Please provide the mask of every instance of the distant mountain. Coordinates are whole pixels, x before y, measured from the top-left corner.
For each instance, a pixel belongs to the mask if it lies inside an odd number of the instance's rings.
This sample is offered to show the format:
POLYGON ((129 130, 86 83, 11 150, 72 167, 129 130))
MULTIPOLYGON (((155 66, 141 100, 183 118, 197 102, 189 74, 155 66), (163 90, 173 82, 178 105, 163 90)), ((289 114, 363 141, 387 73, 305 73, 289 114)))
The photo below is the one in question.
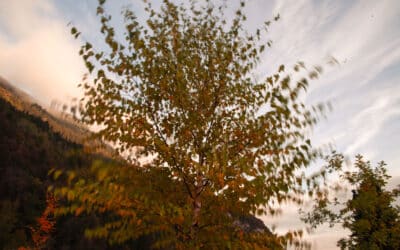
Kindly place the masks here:
POLYGON ((90 130, 78 122, 69 114, 63 113, 59 110, 47 110, 40 106, 36 100, 28 94, 14 86, 0 76, 0 97, 9 103, 18 110, 40 118, 43 121, 48 123, 52 131, 60 134, 65 139, 69 141, 90 147, 91 150, 109 157, 114 154, 111 147, 98 141, 91 140, 87 137, 91 135, 90 130))
POLYGON ((0 96, 19 110, 24 110, 29 106, 34 103, 35 103, 32 97, 31 97, 27 94, 24 92, 13 86, 3 78, 0 75, 0 96))
POLYGON ((17 110, 26 112, 32 115, 39 117, 44 121, 49 123, 50 127, 55 131, 62 134, 66 138, 74 142, 82 144, 88 134, 88 130, 83 126, 78 123, 73 121, 72 119, 68 119, 59 112, 55 112, 51 113, 40 106, 36 100, 32 97, 26 93, 7 82, 4 78, 0 77, 0 97, 2 98, 15 107, 17 110))

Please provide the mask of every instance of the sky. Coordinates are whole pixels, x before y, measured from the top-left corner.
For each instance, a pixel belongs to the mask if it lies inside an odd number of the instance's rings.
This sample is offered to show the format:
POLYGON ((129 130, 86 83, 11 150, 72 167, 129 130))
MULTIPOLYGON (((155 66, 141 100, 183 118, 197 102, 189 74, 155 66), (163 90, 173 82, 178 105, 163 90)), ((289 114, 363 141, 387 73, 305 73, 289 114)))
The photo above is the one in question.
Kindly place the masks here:
MULTIPOLYGON (((246 12, 248 17, 246 28, 252 30, 279 13, 282 18, 271 27, 268 38, 273 40, 273 46, 264 56, 258 70, 259 75, 274 73, 280 64, 291 65, 300 60, 311 66, 318 64, 324 66, 324 72, 320 78, 312 83, 307 94, 307 103, 331 102, 333 108, 315 129, 313 137, 317 145, 332 144, 340 152, 351 158, 356 154, 361 153, 374 164, 381 159, 388 163, 389 174, 393 176, 390 186, 400 183, 400 154, 397 143, 400 138, 400 1, 396 0, 295 0, 289 1, 267 0, 247 0, 246 12), (325 66, 329 57, 334 57, 340 63, 335 66, 325 66)), ((0 0, 0 76, 33 96, 43 105, 49 105, 52 100, 68 102, 74 97, 79 97, 81 93, 77 86, 85 70, 81 59, 78 54, 79 46, 85 39, 95 43, 98 39, 98 24, 95 13, 96 0, 69 1, 65 0, 0 0), (79 40, 74 40, 70 34, 71 24, 77 26, 83 35, 79 40)), ((336 240, 347 233, 340 228, 330 229, 325 227, 318 230, 308 237, 314 244, 313 249, 336 249, 336 240)), ((282 217, 272 219, 264 218, 267 225, 276 224, 278 231, 282 232, 294 225, 300 225, 296 218, 296 208, 288 205, 282 217)), ((118 16, 122 6, 129 5, 140 18, 143 14, 139 0, 109 1, 106 6, 109 13, 118 16)), ((237 6, 237 1, 228 1, 229 5, 237 6)), ((157 7, 161 1, 154 1, 157 7)))

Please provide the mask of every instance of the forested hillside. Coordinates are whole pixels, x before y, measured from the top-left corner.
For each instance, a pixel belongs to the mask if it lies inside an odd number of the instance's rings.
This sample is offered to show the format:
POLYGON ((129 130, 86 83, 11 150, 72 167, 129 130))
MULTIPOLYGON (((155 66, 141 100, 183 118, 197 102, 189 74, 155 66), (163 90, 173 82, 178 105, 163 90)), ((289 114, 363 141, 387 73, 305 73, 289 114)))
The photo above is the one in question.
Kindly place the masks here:
MULTIPOLYGON (((64 139, 60 134, 52 131, 48 123, 39 118, 17 109, 0 97, 0 169, 1 173, 0 178, 0 228, 1 232, 0 249, 14 249, 18 247, 31 245, 31 231, 28 227, 36 227, 36 219, 40 217, 46 206, 46 188, 53 182, 47 173, 52 167, 63 168, 83 168, 90 165, 96 156, 83 153, 82 146, 64 139)), ((64 217, 57 221, 53 234, 48 243, 51 248, 64 249, 71 249, 106 246, 104 242, 99 241, 95 244, 83 238, 83 224, 95 223, 97 218, 82 217, 78 218, 64 217)))

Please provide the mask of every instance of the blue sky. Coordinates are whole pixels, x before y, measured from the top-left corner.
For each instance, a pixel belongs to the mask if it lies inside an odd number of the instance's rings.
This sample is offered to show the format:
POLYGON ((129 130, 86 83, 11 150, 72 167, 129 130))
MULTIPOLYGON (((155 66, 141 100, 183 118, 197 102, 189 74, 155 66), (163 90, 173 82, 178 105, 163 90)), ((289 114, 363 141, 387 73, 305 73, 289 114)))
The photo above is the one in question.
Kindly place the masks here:
MULTIPOLYGON (((248 0, 247 9, 248 19, 247 28, 252 31, 266 19, 270 19, 279 12, 281 20, 273 25, 268 37, 274 41, 273 47, 265 54, 257 74, 264 75, 274 72, 280 64, 292 65, 300 59, 308 65, 324 64, 331 55, 339 61, 339 65, 332 67, 325 67, 325 71, 319 80, 313 82, 307 97, 307 103, 313 103, 329 101, 333 104, 333 111, 316 127, 314 135, 315 142, 320 145, 331 143, 340 151, 351 157, 360 152, 374 163, 384 159, 388 164, 389 173, 394 177, 391 185, 400 183, 400 153, 398 149, 400 136, 400 0, 318 1, 314 0, 279 1, 248 0)), ((96 0, 69 1, 65 0, 0 0, 0 75, 38 99, 42 104, 47 105, 54 99, 66 101, 75 96, 79 96, 80 92, 76 87, 84 72, 84 68, 78 53, 80 42, 71 38, 67 24, 72 21, 84 34, 83 38, 93 41, 99 40, 95 12, 96 0)), ((315 243, 315 249, 336 249, 335 242, 345 232, 337 227, 338 237, 326 228, 322 228, 309 238, 315 243)), ((109 1, 107 8, 111 14, 117 15, 123 5, 130 5, 141 16, 140 0, 109 1)), ((282 218, 272 219, 280 231, 296 223, 295 208, 289 206, 282 218)), ((237 1, 227 1, 233 5, 237 5, 237 1)), ((157 5, 161 1, 154 1, 157 5)))

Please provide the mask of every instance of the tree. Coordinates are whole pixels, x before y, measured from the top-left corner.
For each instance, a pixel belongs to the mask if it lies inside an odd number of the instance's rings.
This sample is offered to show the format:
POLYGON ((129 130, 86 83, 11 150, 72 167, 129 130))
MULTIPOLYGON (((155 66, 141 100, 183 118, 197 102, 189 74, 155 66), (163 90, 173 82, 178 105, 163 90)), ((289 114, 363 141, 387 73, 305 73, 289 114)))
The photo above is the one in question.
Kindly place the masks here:
MULTIPOLYGON (((350 234, 348 238, 339 240, 337 245, 344 249, 400 249, 400 207, 394 205, 395 200, 400 194, 400 187, 391 191, 386 190, 385 187, 390 177, 387 173, 384 162, 380 162, 375 168, 372 168, 370 162, 364 160, 361 155, 357 155, 353 171, 346 171, 340 176, 342 185, 347 182, 352 188, 352 196, 349 200, 342 202, 336 198, 331 200, 326 196, 318 202, 313 211, 306 216, 305 220, 311 223, 314 227, 325 222, 329 222, 332 226, 337 223, 350 230, 350 234), (335 209, 338 205, 340 209, 335 209)), ((334 154, 330 161, 330 167, 337 168, 343 163, 343 156, 339 154, 334 154)))
MULTIPOLYGON (((118 153, 128 159, 129 164, 111 167, 99 163, 92 167, 95 178, 80 178, 68 173, 69 186, 57 189, 56 194, 67 197, 72 205, 59 208, 59 213, 99 212, 114 216, 110 222, 86 232, 88 237, 106 237, 112 242, 122 242, 152 233, 158 234, 156 247, 171 246, 178 249, 264 248, 291 243, 299 244, 296 237, 302 234, 296 231, 279 238, 266 232, 245 232, 238 221, 239 216, 275 214, 280 203, 293 201, 301 204, 306 185, 312 186, 312 179, 308 179, 300 172, 318 155, 307 136, 325 106, 307 107, 300 96, 307 87, 309 78, 317 78, 322 69, 318 66, 307 70, 302 62, 294 66, 294 71, 304 70, 308 76, 297 81, 291 79, 291 73, 281 64, 277 73, 262 80, 252 76, 266 47, 271 46, 271 41, 263 41, 271 22, 265 22, 263 27, 250 36, 243 28, 245 19, 243 1, 230 23, 226 21, 224 6, 215 6, 208 0, 203 5, 191 0, 189 5, 178 5, 166 0, 159 11, 147 3, 145 10, 148 15, 146 24, 141 24, 130 9, 124 9, 125 29, 123 43, 116 38, 120 36, 110 24, 111 17, 105 12, 104 1, 99 1, 97 12, 101 21, 101 29, 107 49, 96 51, 91 43, 85 42, 80 51, 89 73, 81 85, 85 92, 81 110, 82 121, 88 125, 96 125, 100 128, 95 137, 113 144, 118 153)), ((80 37, 80 32, 74 27, 70 30, 75 37, 80 37)))

